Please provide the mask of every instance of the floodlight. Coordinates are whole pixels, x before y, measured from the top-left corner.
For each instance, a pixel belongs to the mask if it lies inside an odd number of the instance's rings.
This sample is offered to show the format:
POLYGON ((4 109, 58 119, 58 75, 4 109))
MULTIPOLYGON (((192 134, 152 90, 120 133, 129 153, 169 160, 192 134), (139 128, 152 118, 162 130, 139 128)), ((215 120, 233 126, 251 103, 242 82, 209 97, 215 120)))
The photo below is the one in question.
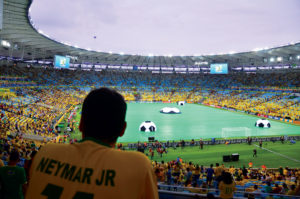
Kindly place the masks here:
POLYGON ((254 51, 255 52, 263 50, 262 48, 256 48, 251 51, 254 51))
POLYGON ((277 57, 277 61, 280 62, 281 62, 283 58, 281 57, 277 57))
POLYGON ((275 58, 271 57, 270 60, 270 62, 274 62, 275 60, 275 58))

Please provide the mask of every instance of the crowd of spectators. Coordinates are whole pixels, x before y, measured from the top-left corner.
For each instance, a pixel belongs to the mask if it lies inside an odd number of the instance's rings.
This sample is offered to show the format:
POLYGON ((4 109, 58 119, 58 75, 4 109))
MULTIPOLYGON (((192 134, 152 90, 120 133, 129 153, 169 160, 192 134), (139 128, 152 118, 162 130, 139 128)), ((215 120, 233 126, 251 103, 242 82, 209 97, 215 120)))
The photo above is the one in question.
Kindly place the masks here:
POLYGON ((263 90, 243 90, 243 87, 267 87, 280 89, 282 87, 287 87, 293 89, 299 89, 299 74, 289 72, 282 74, 235 74, 227 75, 187 74, 153 74, 149 72, 134 72, 104 71, 98 72, 92 71, 62 70, 46 68, 7 67, 0 65, 0 71, 2 75, 0 81, 0 85, 7 88, 13 81, 14 85, 6 95, 0 92, 0 126, 3 128, 13 132, 23 132, 32 134, 52 136, 56 134, 53 127, 56 120, 75 105, 80 104, 83 98, 91 88, 103 86, 113 87, 123 95, 127 101, 151 101, 173 102, 184 101, 231 108, 254 114, 266 115, 294 120, 300 120, 300 97, 295 92, 283 90, 278 90, 271 92, 263 90), (32 83, 36 86, 27 86, 32 83))
MULTIPOLYGON (((163 187, 166 185, 171 185, 172 189, 175 190, 179 187, 185 187, 188 192, 195 193, 199 193, 206 194, 211 192, 217 195, 224 188, 224 184, 230 184, 231 189, 230 194, 236 191, 243 193, 243 196, 247 195, 251 195, 251 193, 255 193, 255 195, 264 193, 269 194, 300 195, 300 169, 291 169, 287 167, 283 168, 281 167, 277 169, 255 168, 246 167, 238 168, 234 168, 234 165, 227 168, 222 164, 216 163, 215 168, 212 163, 209 168, 202 165, 194 164, 191 162, 184 162, 181 158, 177 158, 177 160, 166 162, 160 162, 152 161, 153 168, 159 184, 163 187), (232 177, 232 181, 228 180, 232 177)), ((231 198, 234 196, 228 197, 223 197, 221 192, 221 198, 231 198)))
POLYGON ((129 87, 137 87, 172 88, 215 88, 247 87, 266 88, 270 87, 281 88, 285 87, 288 88, 295 89, 300 87, 300 83, 299 74, 296 72, 274 73, 258 73, 254 74, 242 73, 235 73, 224 75, 196 74, 189 74, 173 73, 169 74, 153 73, 150 71, 139 72, 141 71, 112 71, 108 70, 98 71, 91 71, 73 70, 48 68, 18 67, 16 66, 12 67, 0 66, 0 74, 7 76, 20 76, 27 77, 28 80, 36 82, 39 85, 43 85, 94 86, 102 85, 103 86, 112 86, 128 88, 129 87))
POLYGON ((27 134, 39 135, 54 136, 56 132, 54 126, 59 117, 61 117, 67 112, 75 106, 81 103, 82 98, 81 96, 82 92, 72 89, 64 88, 29 88, 15 89, 16 97, 8 97, 2 98, 0 95, 0 125, 2 129, 6 129, 7 131, 16 132, 29 133, 27 134))
MULTIPOLYGON (((271 74, 235 74, 223 76, 200 74, 153 74, 149 72, 91 71, 64 70, 37 68, 25 68, 0 66, 0 88, 10 88, 0 93, 0 167, 11 162, 18 160, 17 165, 25 168, 25 174, 28 174, 29 163, 38 149, 44 145, 47 141, 39 142, 24 139, 20 133, 53 137, 60 133, 54 127, 59 118, 70 112, 75 106, 80 104, 89 90, 95 87, 106 86, 115 88, 122 94, 127 101, 153 101, 172 102, 183 101, 200 103, 237 109, 252 113, 299 120, 300 114, 300 97, 292 91, 286 91, 283 86, 299 92, 300 82, 300 77, 297 73, 271 74), (263 89, 268 87, 274 89, 270 92, 263 89), (244 90, 250 86, 253 90, 244 90), (16 158, 15 152, 21 156, 16 158), (15 137, 10 135, 17 132, 15 137)), ((166 185, 186 187, 189 192, 207 194, 213 190, 222 197, 231 197, 236 190, 242 190, 248 192, 248 196, 251 196, 251 192, 256 194, 267 193, 294 195, 300 195, 300 169, 281 168, 274 170, 246 168, 236 168, 232 166, 228 168, 218 164, 208 167, 185 162, 179 158, 177 160, 166 162, 152 162, 154 171, 160 186, 166 185), (227 196, 222 190, 231 188, 227 196)), ((162 146, 158 151, 161 155, 167 150, 162 146)))
MULTIPOLYGON (((250 163, 248 167, 244 166, 240 168, 235 168, 234 166, 226 167, 222 164, 217 163, 214 165, 206 166, 195 164, 191 162, 186 162, 179 157, 175 161, 163 162, 152 161, 153 169, 160 189, 166 189, 176 191, 179 189, 192 193, 207 194, 220 195, 221 198, 232 198, 234 193, 237 196, 245 196, 250 198, 261 197, 265 197, 271 194, 277 194, 293 196, 300 196, 300 169, 292 169, 288 167, 283 167, 268 169, 266 167, 258 168, 252 168, 250 163), (228 192, 228 187, 230 188, 230 192, 228 192), (227 192, 223 191, 227 188, 227 192)), ((10 164, 10 160, 11 154, 19 153, 19 159, 15 164, 19 167, 23 167, 25 172, 26 179, 24 182, 29 180, 29 168, 33 158, 36 153, 47 142, 41 142, 23 139, 22 135, 18 135, 15 137, 11 136, 4 132, 1 132, 0 137, 0 168, 5 165, 10 164)), ((119 144, 118 146, 121 150, 123 146, 119 144)))

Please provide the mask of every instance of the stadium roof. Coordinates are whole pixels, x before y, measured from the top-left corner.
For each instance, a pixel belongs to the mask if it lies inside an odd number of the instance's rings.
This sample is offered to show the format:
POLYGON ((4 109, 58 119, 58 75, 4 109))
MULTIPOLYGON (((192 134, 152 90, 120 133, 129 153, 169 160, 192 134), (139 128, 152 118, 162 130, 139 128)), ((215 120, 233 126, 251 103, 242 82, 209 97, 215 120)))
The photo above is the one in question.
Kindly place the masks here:
POLYGON ((1 56, 11 59, 17 59, 25 61, 35 60, 44 62, 47 61, 52 62, 55 55, 71 56, 72 60, 71 62, 75 64, 85 64, 122 66, 142 66, 165 67, 197 67, 205 66, 211 63, 229 63, 230 67, 244 66, 291 65, 300 65, 300 42, 292 43, 282 46, 272 48, 258 49, 249 52, 229 53, 225 54, 209 55, 177 56, 149 56, 122 54, 117 54, 106 52, 99 52, 82 49, 60 42, 54 40, 50 38, 44 33, 36 29, 29 15, 29 10, 32 0, 4 0, 3 11, 3 26, 0 32, 1 45, 0 50, 1 56))

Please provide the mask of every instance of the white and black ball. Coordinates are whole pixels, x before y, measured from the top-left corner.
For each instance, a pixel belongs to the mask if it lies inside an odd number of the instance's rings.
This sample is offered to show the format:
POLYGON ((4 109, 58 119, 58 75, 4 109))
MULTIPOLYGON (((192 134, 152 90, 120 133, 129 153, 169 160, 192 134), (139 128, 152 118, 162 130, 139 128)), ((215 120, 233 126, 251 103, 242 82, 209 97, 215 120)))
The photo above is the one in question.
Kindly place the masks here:
POLYGON ((180 106, 184 106, 185 105, 185 101, 179 101, 176 103, 180 106))
POLYGON ((159 111, 161 112, 159 113, 170 114, 180 114, 181 113, 179 109, 175 107, 165 107, 159 111))
POLYGON ((145 121, 144 123, 143 121, 139 128, 140 131, 145 132, 155 132, 157 129, 156 124, 151 121, 145 121))
POLYGON ((268 120, 264 119, 260 119, 256 121, 255 125, 256 127, 265 128, 270 128, 271 126, 270 122, 268 120))

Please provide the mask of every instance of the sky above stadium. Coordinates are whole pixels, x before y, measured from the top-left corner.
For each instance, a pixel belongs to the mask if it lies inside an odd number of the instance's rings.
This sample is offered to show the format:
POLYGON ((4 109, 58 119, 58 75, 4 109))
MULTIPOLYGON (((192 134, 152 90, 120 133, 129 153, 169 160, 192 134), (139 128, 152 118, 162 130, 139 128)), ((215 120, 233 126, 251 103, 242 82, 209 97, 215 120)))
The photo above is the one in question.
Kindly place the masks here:
POLYGON ((98 51, 130 54, 155 55, 206 55, 210 54, 247 51, 257 48, 272 47, 300 40, 300 0, 294 0, 146 0, 71 0, 34 0, 30 9, 30 14, 36 28, 40 29, 51 38, 84 48, 98 51))

